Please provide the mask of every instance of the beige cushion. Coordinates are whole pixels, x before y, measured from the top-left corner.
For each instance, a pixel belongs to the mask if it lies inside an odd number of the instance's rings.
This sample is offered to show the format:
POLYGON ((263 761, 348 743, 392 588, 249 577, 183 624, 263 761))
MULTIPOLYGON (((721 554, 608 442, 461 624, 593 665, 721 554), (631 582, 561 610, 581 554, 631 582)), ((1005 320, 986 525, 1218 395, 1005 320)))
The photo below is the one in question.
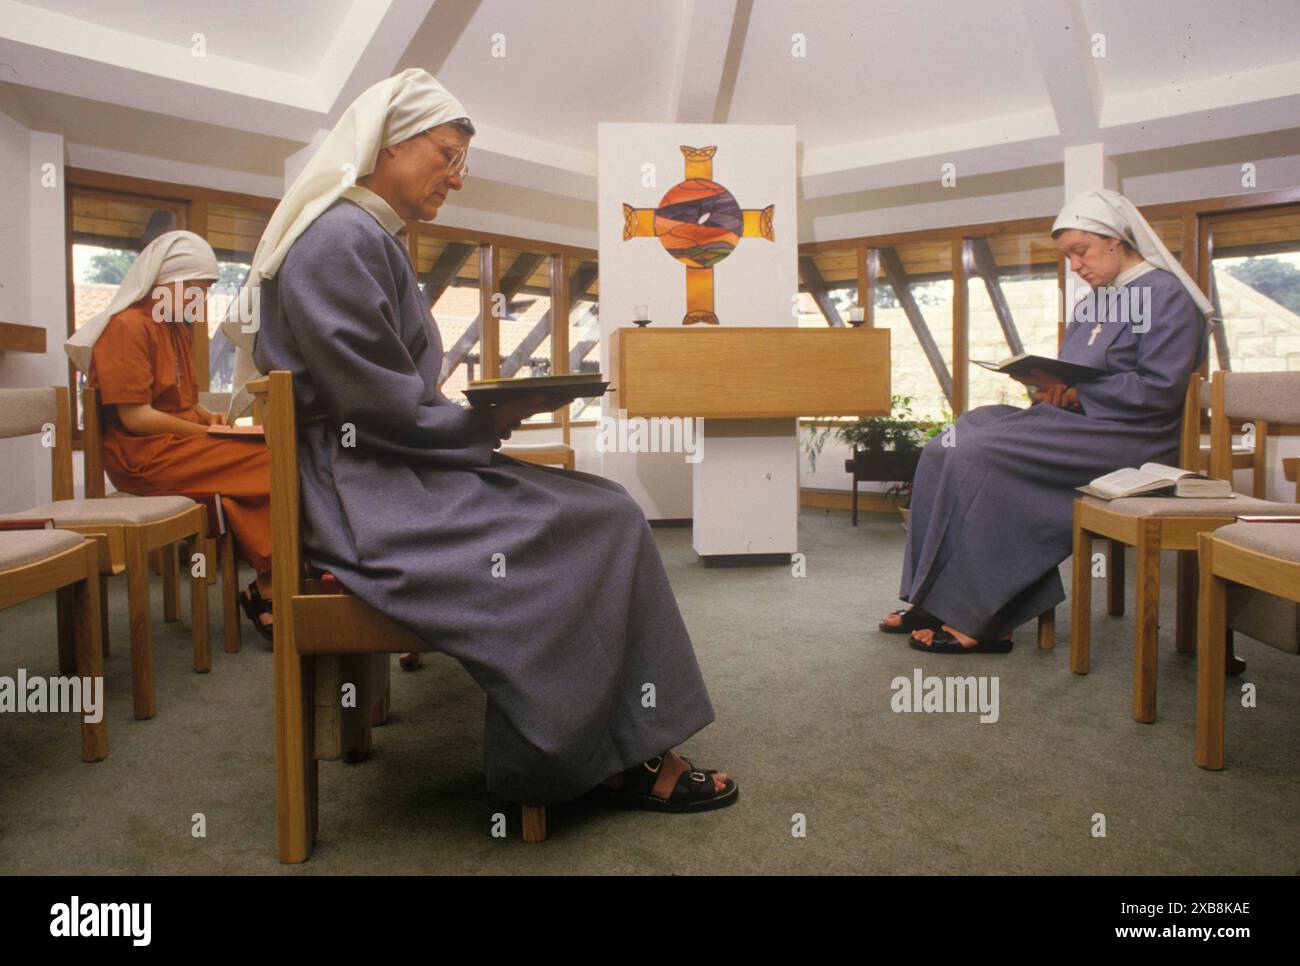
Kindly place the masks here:
POLYGON ((1224 372, 1224 413, 1231 418, 1262 420, 1272 423, 1287 424, 1300 423, 1300 371, 1278 371, 1274 372, 1224 372))
POLYGON ((176 496, 117 498, 54 501, 16 514, 0 514, 0 519, 35 518, 52 518, 57 526, 69 526, 103 524, 140 524, 160 521, 192 508, 196 503, 188 498, 176 496))
POLYGON ((16 437, 42 432, 44 424, 56 422, 56 394, 52 388, 9 388, 0 390, 0 438, 16 437))
POLYGON ((1235 523, 1216 530, 1216 538, 1231 544, 1290 561, 1300 562, 1300 523, 1235 523))
POLYGON ((1091 496, 1081 497, 1086 502, 1115 513, 1140 517, 1165 516, 1177 516, 1234 517, 1238 515, 1300 515, 1300 504, 1261 500, 1239 494, 1229 499, 1173 498, 1169 497, 1131 497, 1107 501, 1091 496))
POLYGON ((85 538, 79 534, 58 529, 54 530, 0 531, 0 571, 14 569, 36 563, 85 542, 85 538))

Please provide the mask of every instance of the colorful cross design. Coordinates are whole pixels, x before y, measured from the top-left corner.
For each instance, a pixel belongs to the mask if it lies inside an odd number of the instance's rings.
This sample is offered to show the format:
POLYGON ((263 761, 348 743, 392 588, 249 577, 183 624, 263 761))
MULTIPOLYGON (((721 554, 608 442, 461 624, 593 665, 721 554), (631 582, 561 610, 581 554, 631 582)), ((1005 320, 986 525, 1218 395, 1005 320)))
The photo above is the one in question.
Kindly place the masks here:
POLYGON ((681 324, 720 324, 714 309, 714 285, 713 266, 729 256, 741 237, 761 237, 774 242, 774 204, 762 209, 742 209, 728 190, 712 180, 712 162, 717 146, 699 148, 680 146, 685 159, 685 179, 668 190, 656 209, 636 208, 623 203, 624 224, 623 241, 638 237, 657 237, 669 254, 686 266, 687 312, 681 324))

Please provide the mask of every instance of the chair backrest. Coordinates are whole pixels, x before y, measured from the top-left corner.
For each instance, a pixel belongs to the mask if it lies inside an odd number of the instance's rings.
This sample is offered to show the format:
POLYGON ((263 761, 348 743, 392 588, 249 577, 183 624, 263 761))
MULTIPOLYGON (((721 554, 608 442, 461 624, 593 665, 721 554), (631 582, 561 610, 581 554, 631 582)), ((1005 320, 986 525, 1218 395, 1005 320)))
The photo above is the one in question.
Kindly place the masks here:
POLYGON ((1211 476, 1232 480, 1231 419, 1257 420, 1277 425, 1300 424, 1300 371, 1262 372, 1232 372, 1220 370, 1213 375, 1211 398, 1211 476))
POLYGON ((51 453, 52 469, 51 499, 56 501, 70 499, 74 497, 72 459, 71 420, 66 386, 55 386, 47 388, 18 388, 0 389, 0 438, 11 438, 39 434, 43 435, 52 429, 51 453))
POLYGON ((102 409, 97 388, 86 386, 82 391, 83 427, 83 472, 86 498, 103 498, 106 494, 104 479, 102 440, 102 409))
POLYGON ((283 621, 291 620, 291 598, 304 591, 303 566, 300 538, 300 483, 297 448, 296 413, 294 404, 292 372, 276 370, 264 377, 249 381, 245 389, 254 397, 256 408, 260 412, 271 459, 271 482, 272 558, 276 562, 273 582, 273 601, 278 641, 283 621))
POLYGON ((1183 414, 1180 426, 1179 466, 1184 469, 1189 469, 1199 472, 1202 386, 1202 377, 1199 371, 1193 371, 1190 375, 1184 401, 1183 414))

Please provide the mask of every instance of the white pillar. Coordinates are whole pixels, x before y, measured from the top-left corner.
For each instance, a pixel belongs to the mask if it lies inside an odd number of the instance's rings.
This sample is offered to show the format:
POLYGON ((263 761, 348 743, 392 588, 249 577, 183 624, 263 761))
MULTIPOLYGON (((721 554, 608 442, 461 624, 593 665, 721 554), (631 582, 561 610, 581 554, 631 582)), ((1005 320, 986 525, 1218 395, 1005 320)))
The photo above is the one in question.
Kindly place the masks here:
POLYGON ((1104 143, 1099 142, 1069 146, 1064 149, 1064 204, 1083 192, 1095 189, 1119 190, 1119 181, 1114 161, 1106 156, 1104 143))

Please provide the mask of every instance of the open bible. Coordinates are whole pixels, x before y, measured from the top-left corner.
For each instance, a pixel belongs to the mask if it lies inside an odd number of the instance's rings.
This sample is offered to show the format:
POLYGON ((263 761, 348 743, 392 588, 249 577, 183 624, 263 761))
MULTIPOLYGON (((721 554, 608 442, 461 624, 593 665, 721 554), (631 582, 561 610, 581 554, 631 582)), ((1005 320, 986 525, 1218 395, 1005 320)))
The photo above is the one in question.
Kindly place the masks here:
POLYGON ((1232 496, 1231 485, 1228 481, 1210 477, 1187 470, 1156 463, 1145 463, 1139 468, 1124 468, 1104 475, 1077 489, 1081 492, 1106 500, 1136 496, 1165 496, 1191 498, 1228 498, 1232 496))
POLYGON ((1068 385, 1091 380, 1107 374, 1104 370, 1054 358, 1022 353, 996 362, 976 360, 971 360, 971 363, 992 371, 1006 374, 1018 379, 1025 378, 1034 370, 1041 370, 1055 376, 1068 385))

